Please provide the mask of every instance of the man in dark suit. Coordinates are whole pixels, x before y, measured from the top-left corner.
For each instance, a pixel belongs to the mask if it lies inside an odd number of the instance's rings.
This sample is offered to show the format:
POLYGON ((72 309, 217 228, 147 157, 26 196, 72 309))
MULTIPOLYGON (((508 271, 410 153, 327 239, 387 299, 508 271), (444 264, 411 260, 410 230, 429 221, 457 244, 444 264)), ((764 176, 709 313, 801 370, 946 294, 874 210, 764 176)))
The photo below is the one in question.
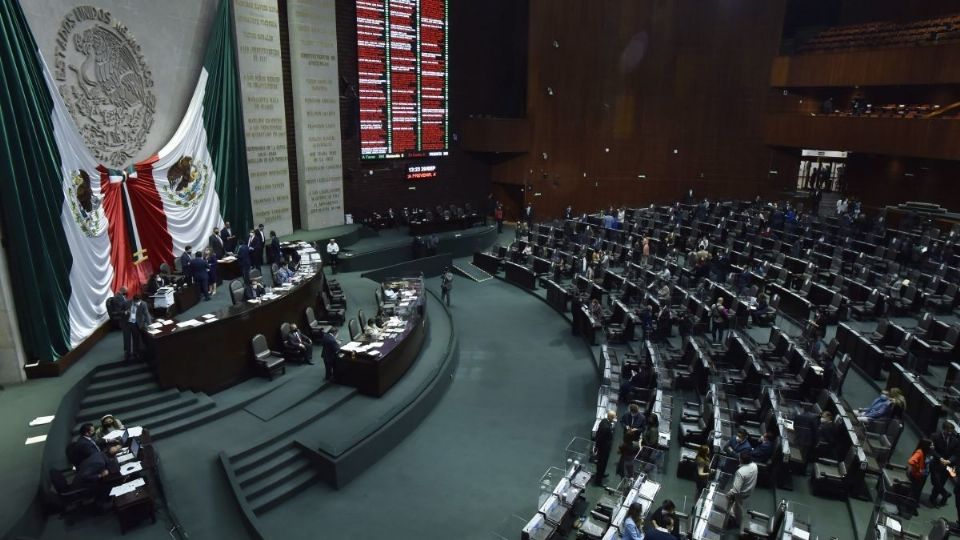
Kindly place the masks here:
MULTIPOLYGON (((127 314, 130 303, 126 296, 128 291, 125 287, 121 287, 111 299, 109 299, 107 304, 108 314, 114 326, 121 329, 124 329, 124 319, 127 314)), ((125 352, 128 352, 128 340, 125 339, 125 352)))
POLYGON ((192 275, 189 266, 192 259, 192 254, 191 252, 192 246, 186 244, 184 253, 179 257, 180 271, 183 275, 186 283, 188 284, 192 283, 192 275))
POLYGON ((603 485, 603 480, 606 475, 606 470, 613 444, 614 432, 614 427, 616 420, 616 412, 608 409, 607 416, 600 423, 595 438, 596 458, 597 456, 595 481, 597 485, 603 485))
POLYGON ((95 433, 95 428, 92 423, 86 423, 81 426, 80 434, 75 441, 71 443, 67 450, 67 457, 69 462, 76 467, 81 463, 92 455, 101 451, 101 448, 94 437, 95 433))
POLYGON ((136 360, 142 358, 147 328, 151 323, 151 317, 146 303, 141 294, 135 296, 130 309, 130 314, 128 320, 128 324, 132 326, 130 332, 132 339, 132 346, 131 359, 136 360))
POLYGON ((193 278, 194 282, 197 286, 200 293, 206 301, 210 301, 209 286, 209 265, 203 257, 202 252, 197 251, 194 255, 189 264, 190 272, 193 278))
POLYGON ((291 324, 285 345, 294 355, 301 359, 307 364, 313 365, 312 356, 312 341, 300 332, 296 324, 291 324))
POLYGON ((211 249, 218 259, 224 258, 225 252, 225 245, 217 227, 215 227, 208 240, 208 247, 211 249))
POLYGON ((241 273, 244 281, 249 281, 250 272, 252 264, 249 247, 247 243, 240 244, 240 246, 237 253, 238 263, 241 269, 241 273))
POLYGON ((274 231, 270 231, 270 242, 267 248, 267 260, 268 264, 281 264, 283 260, 282 256, 280 243, 279 239, 274 231))
POLYGON ((334 381, 336 376, 335 369, 335 365, 340 346, 338 341, 332 333, 323 332, 320 338, 321 353, 325 368, 325 376, 327 380, 334 381))
POLYGON ((261 224, 257 228, 253 230, 253 237, 251 247, 251 255, 252 261, 255 267, 258 268, 262 267, 264 258, 263 253, 265 245, 264 226, 265 225, 261 224))
POLYGON ((754 462, 760 464, 768 463, 774 452, 775 436, 772 432, 766 432, 762 437, 758 446, 752 449, 751 456, 754 462))
POLYGON ((223 242, 225 251, 233 253, 237 245, 237 240, 232 230, 230 222, 226 221, 223 228, 220 232, 220 236, 223 242))
POLYGON ((960 452, 960 439, 955 432, 955 428, 952 422, 944 420, 941 431, 931 436, 932 446, 932 460, 930 466, 930 478, 933 488, 930 497, 930 506, 939 507, 944 506, 951 495, 944 487, 949 476, 946 467, 950 464, 950 460, 960 452))
POLYGON ((527 224, 529 226, 533 224, 534 216, 534 211, 531 203, 528 203, 523 211, 523 216, 524 220, 527 224))

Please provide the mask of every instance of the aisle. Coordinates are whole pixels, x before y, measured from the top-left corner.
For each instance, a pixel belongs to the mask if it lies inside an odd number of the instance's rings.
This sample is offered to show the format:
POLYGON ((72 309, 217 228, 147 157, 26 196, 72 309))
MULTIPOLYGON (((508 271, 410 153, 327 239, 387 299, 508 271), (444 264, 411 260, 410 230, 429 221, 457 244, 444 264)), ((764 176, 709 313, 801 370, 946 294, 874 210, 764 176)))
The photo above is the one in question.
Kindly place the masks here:
MULTIPOLYGON (((564 448, 574 435, 589 436, 598 381, 586 348, 548 306, 498 279, 479 284, 459 278, 454 284, 452 313, 460 341, 460 363, 451 387, 428 418, 396 448, 384 448, 384 458, 339 492, 318 484, 264 517, 265 530, 272 536, 288 538, 316 538, 317 531, 368 538, 416 539, 442 537, 489 539, 495 526, 511 514, 528 515, 535 511, 539 478, 548 466, 562 464, 564 448)), ((430 279, 428 287, 439 293, 439 279, 430 279)))

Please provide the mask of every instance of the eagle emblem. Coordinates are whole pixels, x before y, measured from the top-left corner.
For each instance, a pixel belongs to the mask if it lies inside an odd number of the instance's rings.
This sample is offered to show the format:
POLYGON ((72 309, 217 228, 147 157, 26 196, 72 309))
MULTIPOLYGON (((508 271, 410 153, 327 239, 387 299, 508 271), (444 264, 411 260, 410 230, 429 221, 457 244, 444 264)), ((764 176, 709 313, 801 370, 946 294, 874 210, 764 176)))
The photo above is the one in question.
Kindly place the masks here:
POLYGON ((203 198, 209 179, 209 167, 204 163, 195 163, 191 156, 183 156, 167 171, 167 184, 161 184, 161 190, 170 202, 185 208, 194 206, 203 198))
POLYGON ((67 187, 67 200, 72 216, 84 234, 88 237, 97 237, 103 232, 104 214, 101 205, 101 199, 94 194, 89 174, 81 168, 72 172, 70 181, 67 187))

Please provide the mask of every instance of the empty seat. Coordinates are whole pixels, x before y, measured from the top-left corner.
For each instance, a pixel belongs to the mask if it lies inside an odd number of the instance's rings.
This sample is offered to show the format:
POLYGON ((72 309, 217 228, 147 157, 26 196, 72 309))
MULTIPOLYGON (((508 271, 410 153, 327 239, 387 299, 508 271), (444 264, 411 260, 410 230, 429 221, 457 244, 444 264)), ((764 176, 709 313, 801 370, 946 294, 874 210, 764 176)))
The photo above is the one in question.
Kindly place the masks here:
POLYGON ((849 496, 852 487, 863 479, 866 465, 866 456, 861 448, 851 445, 847 451, 843 461, 838 461, 821 458, 815 463, 811 483, 812 492, 818 496, 845 498, 849 496))
POLYGON ((285 373, 285 360, 283 354, 269 349, 268 343, 262 334, 257 334, 251 340, 254 359, 255 364, 260 371, 271 380, 276 373, 285 373))

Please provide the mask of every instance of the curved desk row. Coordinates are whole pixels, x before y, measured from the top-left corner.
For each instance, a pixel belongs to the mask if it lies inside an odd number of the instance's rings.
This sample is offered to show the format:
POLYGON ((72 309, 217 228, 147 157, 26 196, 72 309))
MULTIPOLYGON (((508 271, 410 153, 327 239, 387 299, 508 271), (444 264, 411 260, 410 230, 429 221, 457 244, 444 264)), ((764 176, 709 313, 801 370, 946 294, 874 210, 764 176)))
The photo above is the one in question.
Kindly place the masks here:
POLYGON ((257 334, 264 334, 272 350, 283 350, 278 329, 283 322, 302 323, 307 306, 318 310, 317 300, 323 288, 324 274, 320 271, 311 270, 300 281, 285 291, 275 290, 277 297, 256 303, 244 302, 198 318, 195 323, 184 321, 163 325, 149 331, 146 337, 148 354, 162 388, 176 388, 198 392, 215 393, 241 382, 254 374, 251 339, 257 334))
POLYGON ((426 336, 427 326, 425 289, 421 278, 405 278, 388 280, 383 283, 384 290, 391 290, 397 293, 398 301, 387 300, 395 314, 384 328, 384 332, 379 337, 373 338, 365 336, 343 346, 337 361, 336 370, 338 382, 355 387, 362 394, 379 397, 386 393, 407 371, 419 355, 426 336))

